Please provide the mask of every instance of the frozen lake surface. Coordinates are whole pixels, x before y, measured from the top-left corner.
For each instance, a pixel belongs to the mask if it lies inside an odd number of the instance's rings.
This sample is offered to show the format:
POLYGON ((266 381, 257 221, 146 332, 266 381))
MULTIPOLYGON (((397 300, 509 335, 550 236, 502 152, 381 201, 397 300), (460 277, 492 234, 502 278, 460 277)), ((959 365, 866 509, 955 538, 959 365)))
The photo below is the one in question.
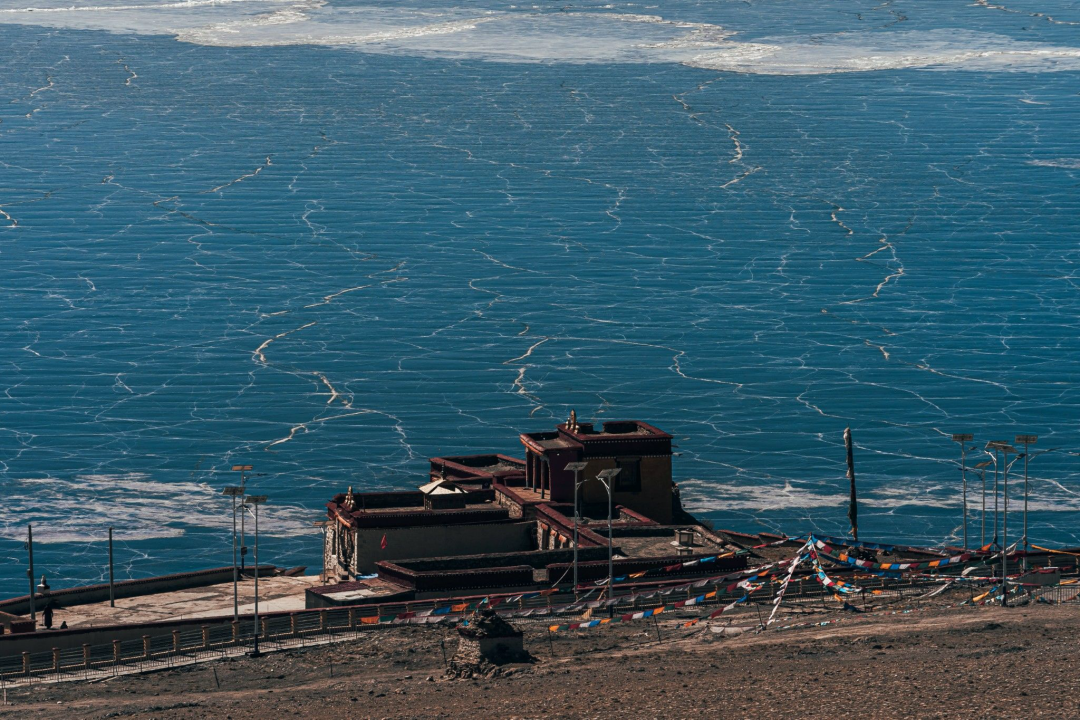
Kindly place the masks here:
POLYGON ((494 450, 519 455, 517 432, 549 428, 575 408, 581 420, 641 418, 677 436, 676 475, 688 508, 726 528, 841 533, 847 529, 842 429, 854 430, 863 536, 926 543, 957 542, 961 532, 957 432, 974 432, 979 442, 1038 432, 1038 449, 1062 448, 1032 460, 1032 540, 1078 544, 1080 444, 1080 234, 1080 3, 791 0, 516 5, 488 0, 460 5, 256 0, 0 0, 0 490, 0 595, 25 594, 25 523, 35 523, 35 564, 55 588, 103 578, 107 527, 115 525, 121 578, 228 564, 230 519, 219 488, 238 480, 228 468, 238 461, 255 465, 251 487, 268 495, 263 558, 319 568, 322 503, 343 489, 413 488, 421 482, 428 455, 494 450))

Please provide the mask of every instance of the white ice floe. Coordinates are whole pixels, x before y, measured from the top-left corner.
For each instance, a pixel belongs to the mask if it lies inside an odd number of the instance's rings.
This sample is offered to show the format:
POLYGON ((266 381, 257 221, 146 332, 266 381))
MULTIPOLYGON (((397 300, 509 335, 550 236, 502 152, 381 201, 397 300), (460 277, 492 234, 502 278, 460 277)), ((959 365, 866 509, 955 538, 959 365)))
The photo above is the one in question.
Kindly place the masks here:
POLYGON ((0 23, 171 36, 185 42, 211 46, 244 47, 311 45, 354 48, 369 52, 490 61, 562 63, 677 63, 726 72, 783 75, 818 74, 918 68, 1041 72, 1080 69, 1080 48, 1017 41, 1007 36, 948 28, 924 31, 843 32, 832 35, 773 37, 742 43, 732 30, 712 24, 651 15, 591 11, 473 10, 456 7, 419 9, 402 6, 336 6, 323 0, 182 0, 177 2, 57 3, 0 0, 0 23))
POLYGON ((743 73, 781 75, 804 75, 906 69, 957 69, 979 71, 1012 71, 1035 72, 1073 70, 1080 69, 1080 48, 1017 41, 1002 35, 953 29, 936 29, 925 31, 901 31, 873 33, 845 33, 828 36, 777 38, 762 39, 752 43, 728 43, 720 49, 697 55, 687 64, 714 70, 743 73))
POLYGON ((797 487, 789 481, 782 485, 740 485, 691 479, 680 483, 683 493, 683 502, 687 510, 694 512, 705 512, 711 510, 745 510, 754 511, 830 507, 840 506, 848 502, 848 495, 837 493, 820 493, 809 488, 797 487), (698 487, 702 495, 697 494, 698 487))
POLYGON ((1058 158, 1054 159, 1046 159, 1032 160, 1028 161, 1028 165, 1067 169, 1080 169, 1080 158, 1058 158))
MULTIPOLYGON (((47 522, 34 523, 34 542, 49 543, 99 541, 105 539, 109 527, 114 526, 114 539, 126 541, 179 537, 190 527, 231 529, 230 505, 217 488, 198 482, 161 482, 144 473, 78 475, 71 479, 37 478, 11 480, 6 490, 4 503, 0 504, 0 537, 15 540, 25 540, 26 524, 38 516, 47 517, 47 522)), ((276 537, 292 537, 311 533, 311 512, 297 506, 266 504, 260 511, 260 533, 276 537)))
MULTIPOLYGON (((763 482, 753 485, 741 485, 692 479, 680 483, 683 493, 683 505, 691 512, 726 511, 742 511, 761 512, 846 506, 849 501, 848 492, 829 492, 827 488, 794 485, 788 480, 783 486, 763 482)), ((958 489, 931 482, 906 480, 889 485, 882 485, 858 491, 858 506, 883 511, 905 507, 961 510, 963 501, 958 489)), ((1030 488, 1029 512, 1074 512, 1080 509, 1080 495, 1060 490, 1040 480, 1030 488)), ((1022 481, 1010 482, 1009 512, 1019 514, 1023 508, 1022 481)), ((981 504, 981 489, 972 484, 968 490, 968 510, 973 518, 981 504)), ((993 496, 987 495, 988 511, 993 512, 993 496)))

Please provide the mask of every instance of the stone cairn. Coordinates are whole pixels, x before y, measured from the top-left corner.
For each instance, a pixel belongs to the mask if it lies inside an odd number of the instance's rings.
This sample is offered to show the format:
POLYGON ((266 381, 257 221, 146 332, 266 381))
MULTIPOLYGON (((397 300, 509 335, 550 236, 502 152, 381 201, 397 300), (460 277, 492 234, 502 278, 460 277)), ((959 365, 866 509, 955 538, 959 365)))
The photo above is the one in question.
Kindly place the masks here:
POLYGON ((459 646, 446 671, 446 675, 453 678, 494 677, 500 674, 500 665, 516 662, 530 662, 533 658, 524 650, 522 633, 487 606, 476 610, 470 617, 467 623, 458 627, 459 646))

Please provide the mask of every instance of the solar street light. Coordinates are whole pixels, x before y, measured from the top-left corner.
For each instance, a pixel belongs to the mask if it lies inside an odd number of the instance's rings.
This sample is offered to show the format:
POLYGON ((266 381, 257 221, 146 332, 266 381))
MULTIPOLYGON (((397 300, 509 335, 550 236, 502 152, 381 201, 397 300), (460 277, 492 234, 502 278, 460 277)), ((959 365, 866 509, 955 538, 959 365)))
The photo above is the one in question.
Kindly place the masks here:
POLYGON ((609 498, 608 519, 608 571, 608 600, 613 600, 613 569, 612 538, 613 534, 612 525, 613 501, 613 485, 615 477, 620 473, 620 468, 611 468, 600 471, 597 478, 604 486, 608 493, 609 498))
POLYGON ((1021 434, 1014 437, 1014 443, 1024 445, 1024 500, 1023 523, 1023 543, 1024 555, 1023 562, 1025 571, 1027 568, 1027 554, 1029 546, 1028 539, 1028 492, 1029 488, 1028 465, 1030 457, 1029 446, 1037 442, 1039 436, 1032 434, 1021 434))
POLYGON ((258 586, 259 575, 258 556, 258 506, 267 502, 267 496, 263 495, 247 495, 244 500, 244 504, 254 506, 255 510, 254 514, 255 524, 255 557, 254 577, 255 583, 254 590, 255 594, 254 613, 254 636, 252 657, 258 657, 260 653, 258 645, 259 637, 258 586))
POLYGON ((574 473, 574 533, 573 542, 574 546, 573 567, 573 576, 575 601, 577 597, 578 577, 578 533, 579 511, 578 490, 581 484, 580 477, 580 473, 587 467, 587 463, 582 461, 574 461, 567 464, 564 469, 574 473))
POLYGON ((222 494, 232 498, 232 558, 233 574, 234 596, 234 621, 238 621, 238 580, 237 557, 236 516, 237 505, 236 504, 236 498, 243 495, 244 491, 244 487, 234 486, 228 486, 222 489, 222 494))
POLYGON ((979 470, 982 488, 981 499, 981 547, 986 545, 986 468, 992 464, 992 461, 987 460, 976 464, 973 468, 979 470))
MULTIPOLYGON (((245 570, 247 549, 246 544, 246 537, 245 516, 241 513, 240 557, 241 569, 241 573, 245 570)), ((241 482, 240 487, 242 491, 241 494, 246 491, 246 473, 253 469, 252 465, 237 464, 232 466, 231 470, 235 472, 239 472, 241 476, 241 482)))

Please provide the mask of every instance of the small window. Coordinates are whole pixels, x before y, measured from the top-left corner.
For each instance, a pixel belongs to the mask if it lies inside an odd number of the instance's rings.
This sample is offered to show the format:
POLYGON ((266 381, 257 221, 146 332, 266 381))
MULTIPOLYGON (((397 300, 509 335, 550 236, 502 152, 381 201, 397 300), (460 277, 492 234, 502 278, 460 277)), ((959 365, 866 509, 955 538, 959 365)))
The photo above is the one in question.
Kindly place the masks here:
POLYGON ((637 492, 641 490, 640 464, 640 458, 621 458, 616 460, 616 466, 620 469, 620 473, 616 477, 615 482, 615 491, 632 492, 637 492))

